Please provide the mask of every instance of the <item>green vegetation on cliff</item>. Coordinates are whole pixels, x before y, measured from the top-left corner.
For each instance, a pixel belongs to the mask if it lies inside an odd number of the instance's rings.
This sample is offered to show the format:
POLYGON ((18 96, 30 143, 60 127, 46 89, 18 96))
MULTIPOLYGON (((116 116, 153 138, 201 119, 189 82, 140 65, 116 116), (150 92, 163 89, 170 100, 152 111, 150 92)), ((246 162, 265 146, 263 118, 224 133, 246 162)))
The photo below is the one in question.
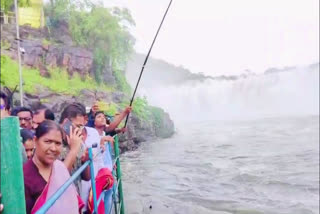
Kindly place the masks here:
MULTIPOLYGON (((5 12, 6 13, 12 9, 13 7, 14 9, 14 0, 1 0, 1 10, 5 12)), ((23 7, 31 5, 30 4, 30 0, 20 0, 18 1, 19 7, 23 7)))
MULTIPOLYGON (((24 83, 23 88, 26 93, 32 94, 36 94, 38 89, 45 87, 51 91, 56 93, 76 96, 80 94, 81 90, 86 89, 90 90, 113 91, 115 90, 102 84, 98 86, 93 78, 88 77, 83 80, 76 72, 71 79, 65 70, 57 68, 55 69, 49 70, 50 78, 42 77, 38 69, 23 67, 23 81, 24 83)), ((137 115, 141 120, 146 121, 155 120, 157 126, 160 126, 164 112, 159 108, 149 106, 146 97, 136 97, 133 103, 133 113, 137 115)), ((17 85, 19 85, 18 63, 7 56, 1 55, 1 85, 6 86, 12 89, 17 85)), ((100 109, 109 115, 113 115, 130 104, 128 100, 121 103, 122 104, 99 102, 100 109)), ((41 101, 45 103, 45 100, 41 101)))
MULTIPOLYGON (((23 88, 26 93, 34 94, 39 87, 46 87, 52 91, 57 93, 74 95, 78 95, 82 89, 91 89, 109 91, 115 90, 114 89, 105 85, 101 85, 97 86, 95 80, 90 77, 86 77, 83 81, 81 78, 76 72, 71 79, 65 70, 57 68, 55 69, 49 70, 50 78, 42 77, 38 69, 23 67, 23 88)), ((1 84, 8 87, 12 89, 17 85, 19 85, 19 78, 18 63, 6 56, 1 55, 1 84)))
POLYGON ((121 72, 117 70, 123 70, 133 50, 134 39, 129 32, 128 27, 135 24, 128 9, 111 8, 113 9, 105 8, 99 4, 95 4, 89 1, 81 0, 76 2, 67 0, 52 0, 46 6, 45 11, 50 20, 51 27, 56 28, 63 22, 68 24, 69 30, 73 40, 74 44, 91 49, 93 53, 94 63, 94 67, 93 69, 95 78, 98 83, 102 82, 102 78, 107 69, 112 69, 114 75, 116 79, 119 89, 126 93, 129 93, 128 86, 126 80, 121 72))
POLYGON ((164 114, 165 114, 164 110, 160 108, 152 106, 149 106, 149 110, 151 114, 152 119, 155 121, 156 128, 160 128, 162 123, 163 123, 164 114))
POLYGON ((125 75, 119 70, 114 70, 113 73, 115 78, 117 82, 117 89, 127 94, 131 94, 131 88, 126 79, 125 75))

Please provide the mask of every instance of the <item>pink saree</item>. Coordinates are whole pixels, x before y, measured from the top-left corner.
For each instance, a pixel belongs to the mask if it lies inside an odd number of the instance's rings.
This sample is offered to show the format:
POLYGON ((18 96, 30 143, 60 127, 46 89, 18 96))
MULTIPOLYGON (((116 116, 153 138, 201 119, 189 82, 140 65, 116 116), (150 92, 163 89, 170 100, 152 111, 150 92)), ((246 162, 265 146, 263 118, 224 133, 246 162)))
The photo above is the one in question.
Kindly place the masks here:
MULTIPOLYGON (((47 201, 51 197, 70 177, 69 172, 62 161, 56 160, 53 164, 52 171, 48 182, 41 194, 38 198, 31 211, 31 214, 35 214, 47 201)), ((48 209, 47 214, 67 213, 74 214, 78 214, 84 205, 77 192, 73 184, 71 184, 55 203, 48 209)))

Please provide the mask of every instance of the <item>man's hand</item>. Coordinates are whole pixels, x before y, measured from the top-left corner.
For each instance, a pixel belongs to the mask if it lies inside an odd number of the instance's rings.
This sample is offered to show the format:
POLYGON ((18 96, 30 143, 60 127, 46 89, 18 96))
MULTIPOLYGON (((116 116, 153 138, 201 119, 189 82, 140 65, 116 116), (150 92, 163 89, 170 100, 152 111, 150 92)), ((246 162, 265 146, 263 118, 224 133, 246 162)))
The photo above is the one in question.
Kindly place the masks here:
POLYGON ((117 131, 115 132, 120 133, 125 133, 127 130, 127 128, 120 128, 115 130, 117 131))
POLYGON ((88 147, 83 154, 81 158, 82 163, 84 163, 89 160, 88 149, 88 147))
POLYGON ((113 137, 109 136, 104 136, 101 138, 100 145, 101 148, 104 152, 106 148, 105 149, 105 144, 108 142, 110 142, 112 147, 113 147, 114 140, 113 137))
POLYGON ((73 132, 73 128, 71 125, 70 130, 69 136, 67 136, 69 146, 71 151, 75 151, 77 154, 80 148, 81 148, 81 145, 83 141, 82 137, 82 133, 80 129, 79 128, 75 128, 73 132))
POLYGON ((75 163, 77 159, 77 156, 81 148, 83 141, 80 129, 79 128, 75 128, 74 131, 71 125, 69 136, 67 134, 67 141, 70 148, 70 150, 67 154, 63 162, 69 171, 70 172, 71 172, 75 163))
POLYGON ((96 115, 94 114, 100 110, 97 102, 95 102, 91 109, 91 110, 93 114, 94 115, 96 115))
POLYGON ((130 106, 126 107, 126 109, 124 111, 126 115, 130 113, 132 111, 132 107, 130 106))

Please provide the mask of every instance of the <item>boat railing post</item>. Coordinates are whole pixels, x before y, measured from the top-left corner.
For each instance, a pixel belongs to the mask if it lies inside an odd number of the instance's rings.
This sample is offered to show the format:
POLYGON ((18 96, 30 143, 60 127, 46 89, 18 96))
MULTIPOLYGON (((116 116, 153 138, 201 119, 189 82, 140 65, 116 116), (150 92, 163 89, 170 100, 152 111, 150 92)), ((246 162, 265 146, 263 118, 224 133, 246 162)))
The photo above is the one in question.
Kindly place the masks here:
POLYGON ((115 154, 116 162, 116 169, 117 179, 119 183, 117 184, 118 186, 118 190, 120 205, 120 214, 124 214, 125 213, 124 209, 123 192, 122 188, 121 171, 120 162, 119 158, 118 158, 120 154, 119 149, 119 143, 118 136, 115 136, 114 145, 115 154))
POLYGON ((16 213, 25 214, 26 210, 24 188, 23 172, 21 151, 22 144, 20 139, 20 135, 19 122, 17 117, 9 117, 1 119, 1 132, 0 161, 0 191, 2 194, 1 202, 4 206, 3 214, 9 214, 16 213))
POLYGON ((91 181, 91 185, 93 196, 94 207, 94 211, 93 214, 98 214, 97 197, 96 192, 95 177, 94 170, 93 159, 92 148, 89 148, 88 151, 90 163, 90 167, 91 181))

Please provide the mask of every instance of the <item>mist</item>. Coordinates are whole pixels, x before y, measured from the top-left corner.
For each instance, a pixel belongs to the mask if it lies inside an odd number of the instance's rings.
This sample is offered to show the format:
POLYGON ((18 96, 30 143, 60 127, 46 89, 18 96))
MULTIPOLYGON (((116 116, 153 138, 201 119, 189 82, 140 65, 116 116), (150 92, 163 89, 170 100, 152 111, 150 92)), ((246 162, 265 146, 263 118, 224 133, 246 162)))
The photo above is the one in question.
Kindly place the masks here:
MULTIPOLYGON (((187 122, 213 120, 247 120, 271 117, 277 117, 319 115, 319 64, 314 65, 287 69, 276 72, 266 72, 262 74, 239 75, 235 80, 225 79, 214 79, 208 78, 202 81, 196 80, 187 80, 182 83, 176 84, 169 83, 165 84, 159 78, 158 74, 162 72, 162 76, 166 71, 164 70, 160 71, 150 65, 146 70, 138 90, 138 95, 147 97, 149 104, 163 108, 177 124, 187 122)), ((132 67, 127 72, 127 77, 133 88, 137 80, 139 70, 132 67)))

